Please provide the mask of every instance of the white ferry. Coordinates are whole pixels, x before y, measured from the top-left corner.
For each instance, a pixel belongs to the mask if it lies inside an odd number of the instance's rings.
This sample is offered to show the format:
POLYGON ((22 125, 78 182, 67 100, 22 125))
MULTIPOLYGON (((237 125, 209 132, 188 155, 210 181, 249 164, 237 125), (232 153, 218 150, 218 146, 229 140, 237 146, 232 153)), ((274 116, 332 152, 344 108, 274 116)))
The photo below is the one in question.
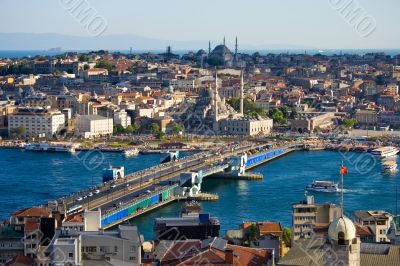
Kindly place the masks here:
POLYGON ((394 161, 385 161, 387 162, 383 162, 382 165, 384 172, 395 172, 397 169, 397 163, 394 161))
POLYGON ((51 145, 47 143, 34 143, 32 144, 26 144, 24 148, 25 148, 26 151, 33 151, 52 152, 64 152, 75 153, 75 147, 72 145, 51 145))
POLYGON ((385 147, 382 147, 374 150, 370 153, 375 156, 384 158, 388 157, 392 157, 397 155, 399 151, 399 149, 395 147, 389 146, 385 147))
POLYGON ((324 192, 333 193, 340 192, 340 190, 337 183, 336 183, 329 181, 314 181, 314 182, 306 187, 307 191, 324 192))
POLYGON ((135 148, 133 149, 128 149, 123 151, 125 152, 123 152, 125 157, 129 157, 136 156, 139 154, 139 150, 135 148))

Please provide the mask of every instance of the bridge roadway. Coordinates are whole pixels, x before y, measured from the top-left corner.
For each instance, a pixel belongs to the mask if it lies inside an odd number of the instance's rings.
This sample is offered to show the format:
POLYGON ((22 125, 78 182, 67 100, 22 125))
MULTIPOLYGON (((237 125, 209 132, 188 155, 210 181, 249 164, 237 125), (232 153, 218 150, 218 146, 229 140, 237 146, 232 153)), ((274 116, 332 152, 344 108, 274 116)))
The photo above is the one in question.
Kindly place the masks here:
POLYGON ((177 180, 182 172, 196 171, 208 169, 211 165, 217 161, 221 161, 230 156, 239 154, 258 147, 258 145, 251 144, 237 145, 227 145, 223 150, 200 153, 180 159, 176 161, 158 165, 150 168, 127 175, 123 179, 103 183, 89 190, 79 192, 73 195, 61 199, 62 204, 67 210, 71 210, 80 205, 81 209, 95 209, 100 208, 105 211, 113 208, 121 202, 126 202, 139 195, 156 189, 158 184, 163 181, 170 181, 177 180))

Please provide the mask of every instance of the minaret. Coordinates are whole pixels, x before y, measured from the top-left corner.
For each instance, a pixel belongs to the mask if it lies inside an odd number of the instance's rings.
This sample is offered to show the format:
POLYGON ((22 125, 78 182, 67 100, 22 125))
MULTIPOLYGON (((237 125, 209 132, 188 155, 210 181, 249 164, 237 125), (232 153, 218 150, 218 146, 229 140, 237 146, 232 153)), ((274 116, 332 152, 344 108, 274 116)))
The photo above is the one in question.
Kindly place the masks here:
POLYGON ((226 46, 226 42, 225 37, 224 35, 223 41, 223 45, 226 46))
POLYGON ((209 56, 211 53, 211 41, 209 41, 209 45, 208 52, 209 56))
POLYGON ((238 52, 238 39, 236 35, 235 48, 235 59, 236 59, 238 52))
POLYGON ((219 120, 218 109, 218 73, 216 73, 215 82, 214 100, 214 120, 217 121, 219 120))
POLYGON ((240 92, 240 112, 241 116, 244 116, 244 82, 243 75, 243 71, 242 69, 241 75, 240 92))

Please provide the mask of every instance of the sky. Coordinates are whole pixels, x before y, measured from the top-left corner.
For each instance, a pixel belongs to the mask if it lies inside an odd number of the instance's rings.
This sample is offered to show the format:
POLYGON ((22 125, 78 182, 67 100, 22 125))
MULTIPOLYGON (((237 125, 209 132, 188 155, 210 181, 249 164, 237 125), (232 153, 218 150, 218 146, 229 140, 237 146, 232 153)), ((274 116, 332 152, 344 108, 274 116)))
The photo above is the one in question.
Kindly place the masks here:
POLYGON ((203 0, 199 1, 167 0, 43 0, 0 0, 1 19, 0 32, 56 33, 79 36, 89 36, 95 38, 99 35, 131 34, 158 39, 181 41, 196 41, 221 40, 225 36, 228 43, 233 43, 237 34, 240 43, 253 46, 278 45, 284 48, 291 47, 323 49, 381 49, 400 48, 400 28, 397 21, 400 8, 399 0, 252 0, 203 0), (92 8, 104 24, 100 34, 95 36, 67 7, 82 1, 85 6, 92 8), (358 16, 351 20, 351 15, 346 17, 347 12, 356 12, 358 16), (349 4, 347 9, 342 9, 349 4))

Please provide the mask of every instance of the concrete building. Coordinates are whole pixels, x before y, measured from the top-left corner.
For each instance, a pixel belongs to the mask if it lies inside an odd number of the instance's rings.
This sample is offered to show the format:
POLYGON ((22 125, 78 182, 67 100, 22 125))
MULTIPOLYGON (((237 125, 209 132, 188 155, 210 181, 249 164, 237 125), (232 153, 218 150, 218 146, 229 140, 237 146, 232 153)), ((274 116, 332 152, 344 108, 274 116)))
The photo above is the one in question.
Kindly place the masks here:
POLYGON ((373 110, 358 110, 357 109, 355 118, 356 118, 358 124, 362 126, 374 126, 376 125, 378 121, 377 116, 378 118, 377 112, 373 110))
POLYGON ((387 236, 391 223, 393 219, 393 216, 385 211, 380 210, 378 211, 354 211, 355 219, 356 223, 362 226, 368 226, 372 231, 375 235, 375 242, 381 242, 385 243, 390 241, 387 236))
POLYGON ((301 238, 310 238, 317 231, 323 231, 327 229, 329 225, 335 218, 340 217, 341 209, 335 205, 330 203, 320 204, 315 204, 313 196, 307 196, 307 200, 302 202, 298 203, 292 205, 292 239, 295 241, 301 238))
POLYGON ((131 226, 124 226, 120 225, 116 231, 103 231, 81 232, 71 234, 65 231, 58 231, 49 246, 39 259, 40 265, 69 265, 73 266, 82 265, 96 265, 100 266, 105 265, 141 265, 141 251, 142 237, 139 233, 137 227, 131 226))
POLYGON ((9 260, 16 256, 23 255, 24 255, 24 243, 20 240, 24 238, 24 233, 21 231, 17 231, 13 226, 7 225, 3 225, 5 226, 0 226, 0 265, 3 265, 9 260))
POLYGON ((395 216, 392 221, 391 224, 391 225, 388 231, 387 236, 390 241, 391 244, 394 245, 400 245, 400 216, 395 216))
POLYGON ((273 119, 266 119, 254 117, 243 117, 245 118, 229 119, 223 119, 219 121, 219 133, 226 135, 235 135, 254 136, 260 134, 265 135, 271 133, 273 126, 273 119))
POLYGON ((76 121, 75 128, 76 134, 82 137, 87 138, 92 138, 111 135, 113 134, 113 119, 100 116, 96 115, 80 115, 82 116, 77 116, 76 121))
POLYGON ((313 113, 309 112, 311 113, 303 113, 301 114, 302 118, 290 120, 291 128, 292 131, 306 132, 310 132, 315 130, 318 129, 324 129, 331 128, 334 124, 335 114, 334 112, 320 113, 313 113))
POLYGON ((131 118, 127 113, 125 110, 121 110, 114 112, 114 118, 113 123, 114 121, 114 125, 120 125, 124 128, 129 127, 127 126, 131 125, 131 118))
POLYGON ((65 128, 65 115, 59 111, 38 107, 36 108, 18 108, 14 114, 9 115, 8 120, 8 131, 11 136, 14 129, 21 127, 26 129, 25 136, 35 137, 50 138, 55 134, 59 133, 63 129, 65 128))

